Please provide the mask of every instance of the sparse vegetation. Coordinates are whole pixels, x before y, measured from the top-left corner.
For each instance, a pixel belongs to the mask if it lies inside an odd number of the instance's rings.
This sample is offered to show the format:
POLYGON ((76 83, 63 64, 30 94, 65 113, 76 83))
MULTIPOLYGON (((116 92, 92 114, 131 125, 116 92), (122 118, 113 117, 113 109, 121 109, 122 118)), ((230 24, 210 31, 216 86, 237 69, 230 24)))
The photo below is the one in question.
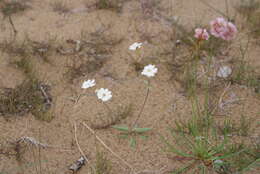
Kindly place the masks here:
POLYGON ((47 112, 50 108, 50 106, 48 102, 46 102, 46 99, 42 92, 40 88, 43 84, 37 80, 35 79, 28 79, 30 80, 25 80, 22 84, 13 89, 3 89, 0 100, 0 113, 7 118, 11 115, 23 115, 30 112, 37 118, 41 120, 48 121, 52 120, 52 116, 47 112))
POLYGON ((99 152, 99 150, 96 154, 96 159, 94 168, 91 173, 92 174, 111 174, 111 170, 112 168, 111 163, 107 158, 103 152, 99 152))
POLYGON ((125 0, 104 0, 72 1, 56 0, 47 4, 40 1, 35 2, 28 0, 0 0, 0 9, 3 19, 8 19, 12 28, 1 25, 0 52, 0 143, 0 173, 35 173, 39 174, 66 173, 116 174, 120 173, 143 174, 258 174, 260 161, 259 109, 260 77, 257 57, 248 58, 257 55, 258 48, 255 43, 259 38, 260 0, 246 0, 236 1, 221 0, 217 3, 204 0, 195 0, 188 3, 180 1, 148 0, 133 1, 125 0), (41 137, 33 138, 37 130, 43 130, 42 135, 46 141, 41 141, 41 137), (14 39, 6 37, 12 29, 15 35, 14 39), (56 36, 44 40, 50 33, 56 36), (45 165, 41 157, 49 159, 45 165), (30 13, 21 13, 31 8, 30 13), (104 152, 97 148, 102 145, 104 152), (212 15, 216 18, 207 21, 212 15), (41 142, 54 142, 50 145, 41 142), (55 112, 55 120, 48 124, 53 118, 55 112), (72 121, 75 128, 72 132, 72 121), (44 13, 54 11, 48 15, 44 13), (131 107, 140 104, 140 107, 131 107))
POLYGON ((58 13, 61 14, 65 14, 69 12, 70 10, 68 6, 64 2, 59 0, 59 1, 52 2, 51 4, 53 11, 58 13))
POLYGON ((245 24, 247 29, 248 27, 249 33, 254 37, 252 38, 256 38, 257 43, 259 43, 260 31, 260 20, 259 22, 260 14, 260 2, 256 0, 243 0, 245 1, 240 0, 240 1, 239 5, 237 5, 236 9, 245 19, 246 23, 245 24))
POLYGON ((0 8, 2 15, 3 13, 4 18, 8 18, 10 24, 12 28, 14 33, 14 38, 18 32, 14 24, 12 17, 12 15, 22 12, 23 12, 31 7, 28 4, 28 0, 21 0, 23 1, 14 0, 10 1, 4 0, 0 2, 1 4, 0 8))
POLYGON ((21 13, 19 12, 24 12, 26 10, 30 8, 30 6, 28 4, 29 1, 27 0, 14 0, 8 1, 4 0, 0 3, 2 3, 2 5, 0 9, 1 9, 2 14, 6 17, 8 17, 14 14, 21 13))
POLYGON ((123 4, 124 2, 121 0, 97 0, 96 5, 97 9, 107 9, 112 10, 118 12, 120 12, 123 4))
POLYGON ((25 61, 29 59, 34 57, 38 57, 45 62, 50 63, 49 57, 56 53, 56 38, 51 38, 44 42, 40 42, 32 40, 29 38, 27 37, 21 41, 15 40, 3 40, 0 44, 0 49, 1 51, 6 53, 13 57, 13 56, 17 57, 21 59, 20 61, 25 61))
POLYGON ((73 81, 73 80, 91 73, 95 73, 103 67, 103 66, 107 61, 111 55, 111 51, 114 46, 121 43, 121 39, 117 40, 112 38, 109 38, 103 33, 107 30, 105 29, 102 31, 98 31, 88 34, 87 34, 83 32, 81 36, 81 40, 76 41, 70 40, 67 42, 71 43, 76 44, 74 51, 72 53, 76 58, 72 60, 72 65, 68 65, 68 70, 64 75, 69 81, 73 81), (75 59, 79 57, 78 56, 83 59, 75 59), (84 57, 79 55, 84 55, 86 55, 84 57))

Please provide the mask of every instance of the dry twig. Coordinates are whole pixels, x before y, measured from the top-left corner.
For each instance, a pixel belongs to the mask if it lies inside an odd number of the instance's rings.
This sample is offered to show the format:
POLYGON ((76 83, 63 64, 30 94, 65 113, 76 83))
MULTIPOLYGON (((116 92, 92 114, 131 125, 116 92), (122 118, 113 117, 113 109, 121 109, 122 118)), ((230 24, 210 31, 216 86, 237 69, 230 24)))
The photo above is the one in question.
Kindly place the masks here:
POLYGON ((132 170, 130 171, 134 171, 134 168, 128 163, 117 154, 110 148, 108 147, 100 137, 96 135, 95 131, 89 127, 86 123, 83 122, 83 124, 82 122, 83 126, 87 128, 95 137, 107 150, 120 160, 129 168, 132 170))

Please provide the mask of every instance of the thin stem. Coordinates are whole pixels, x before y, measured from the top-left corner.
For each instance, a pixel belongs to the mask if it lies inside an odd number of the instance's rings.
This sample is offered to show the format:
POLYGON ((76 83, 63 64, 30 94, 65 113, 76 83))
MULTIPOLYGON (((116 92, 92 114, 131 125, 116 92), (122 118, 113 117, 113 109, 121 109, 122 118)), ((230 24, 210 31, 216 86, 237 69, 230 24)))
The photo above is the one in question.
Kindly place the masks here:
POLYGON ((149 95, 150 89, 150 81, 148 81, 148 86, 147 91, 143 104, 139 113, 136 120, 134 122, 132 126, 133 129, 134 127, 140 118, 142 114, 146 103, 149 95))
POLYGON ((226 14, 226 15, 228 18, 228 20, 230 20, 229 15, 229 7, 228 2, 229 1, 225 0, 226 14))
POLYGON ((8 16, 9 21, 12 27, 14 34, 14 39, 16 37, 17 33, 17 31, 12 20, 11 16, 8 16))

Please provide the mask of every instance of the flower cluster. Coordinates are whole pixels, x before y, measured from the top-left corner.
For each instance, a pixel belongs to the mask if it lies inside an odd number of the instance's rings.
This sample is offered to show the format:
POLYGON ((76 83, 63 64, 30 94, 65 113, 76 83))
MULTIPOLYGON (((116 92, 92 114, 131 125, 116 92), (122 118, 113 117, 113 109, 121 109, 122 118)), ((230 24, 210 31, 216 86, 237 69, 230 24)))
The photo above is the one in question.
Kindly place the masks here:
POLYGON ((237 34, 237 30, 236 26, 232 23, 227 21, 223 18, 216 18, 216 19, 210 22, 211 31, 210 29, 210 31, 212 35, 218 38, 222 38, 224 40, 230 40, 234 39, 236 34, 237 34))
MULTIPOLYGON (((232 23, 228 21, 221 17, 218 17, 210 22, 210 33, 215 37, 220 38, 227 41, 234 39, 238 31, 235 25, 232 23)), ((208 40, 209 38, 209 34, 206 29, 198 28, 196 28, 194 37, 200 40, 208 40)))
MULTIPOLYGON (((96 90, 95 91, 98 99, 102 100, 104 102, 109 101, 112 97, 112 92, 109 90, 105 88, 101 88, 96 90)), ((158 70, 154 65, 148 64, 150 65, 145 66, 141 74, 146 76, 150 78, 151 77, 155 76, 158 70)), ((87 89, 95 86, 96 84, 95 79, 89 79, 85 81, 82 84, 81 88, 83 89, 87 89)), ((142 43, 139 43, 135 42, 134 44, 130 45, 129 50, 133 50, 133 51, 141 47, 142 43)))
MULTIPOLYGON (((97 95, 98 99, 103 100, 101 101, 105 102, 111 99, 112 97, 112 92, 107 89, 101 88, 95 91, 97 95)), ((87 89, 95 86, 96 84, 95 79, 90 80, 90 79, 88 80, 83 82, 81 88, 83 89, 87 89)))
POLYGON ((198 28, 196 30, 195 28, 195 33, 194 37, 200 40, 208 40, 209 39, 209 35, 206 29, 198 28))

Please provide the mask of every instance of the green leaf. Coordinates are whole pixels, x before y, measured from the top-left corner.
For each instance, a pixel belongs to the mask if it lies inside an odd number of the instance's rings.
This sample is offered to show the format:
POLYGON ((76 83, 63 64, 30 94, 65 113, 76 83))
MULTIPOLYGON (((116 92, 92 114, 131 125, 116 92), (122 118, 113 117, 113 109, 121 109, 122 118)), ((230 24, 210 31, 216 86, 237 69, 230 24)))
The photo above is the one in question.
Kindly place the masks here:
POLYGON ((245 168, 240 172, 242 172, 247 171, 253 168, 254 167, 260 166, 260 158, 256 160, 250 164, 245 168))
POLYGON ((120 131, 128 132, 129 130, 130 129, 126 126, 113 126, 111 127, 120 131))
POLYGON ((130 146, 133 148, 135 148, 136 144, 136 140, 132 137, 131 136, 130 142, 130 146))
POLYGON ((128 135, 126 134, 122 135, 119 135, 119 138, 126 139, 128 138, 128 135))
POLYGON ((141 137, 144 141, 145 140, 149 137, 148 136, 140 135, 140 139, 141 137))
POLYGON ((133 128, 133 131, 139 133, 143 133, 151 130, 153 128, 133 128))
POLYGON ((221 156, 219 156, 211 159, 213 160, 217 160, 229 158, 237 155, 246 150, 244 149, 243 149, 239 151, 234 153, 228 153, 221 156))
POLYGON ((193 164, 197 161, 192 160, 191 162, 187 162, 189 163, 187 164, 183 167, 175 171, 171 171, 173 172, 170 174, 180 174, 188 171, 188 169, 189 171, 192 165, 193 167, 193 164))

